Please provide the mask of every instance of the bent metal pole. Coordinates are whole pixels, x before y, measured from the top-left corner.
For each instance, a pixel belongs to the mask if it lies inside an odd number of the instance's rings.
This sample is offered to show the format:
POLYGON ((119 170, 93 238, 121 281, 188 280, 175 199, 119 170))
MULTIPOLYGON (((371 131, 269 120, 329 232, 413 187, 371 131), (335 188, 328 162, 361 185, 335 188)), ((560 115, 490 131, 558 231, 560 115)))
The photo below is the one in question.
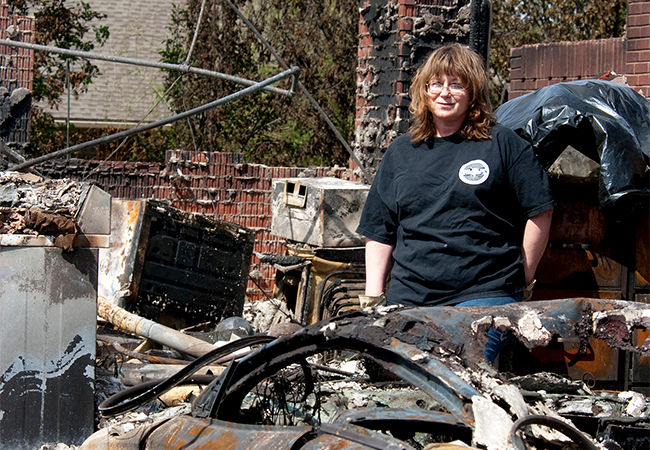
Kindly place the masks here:
POLYGON ((300 69, 295 66, 263 81, 255 84, 242 90, 222 98, 173 116, 104 137, 89 141, 44 155, 24 162, 7 169, 9 171, 18 171, 57 157, 117 140, 172 123, 204 112, 226 103, 233 101, 253 92, 260 90, 269 85, 285 78, 298 75, 300 69))
MULTIPOLYGON (((0 45, 4 45, 15 48, 22 48, 80 58, 106 61, 108 62, 141 66, 201 75, 221 79, 235 83, 248 86, 252 86, 257 83, 251 80, 205 69, 190 66, 187 61, 181 64, 175 64, 110 55, 106 55, 90 52, 68 49, 52 46, 47 46, 4 39, 0 39, 0 45)), ((281 95, 291 97, 295 96, 293 92, 277 88, 269 85, 265 90, 281 95)))

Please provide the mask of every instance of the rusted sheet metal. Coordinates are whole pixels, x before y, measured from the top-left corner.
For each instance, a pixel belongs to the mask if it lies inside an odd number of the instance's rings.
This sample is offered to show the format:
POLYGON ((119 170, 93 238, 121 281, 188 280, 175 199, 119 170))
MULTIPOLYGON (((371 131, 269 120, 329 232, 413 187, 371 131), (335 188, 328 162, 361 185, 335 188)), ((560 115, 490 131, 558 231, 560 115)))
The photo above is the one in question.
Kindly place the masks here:
POLYGON ((305 450, 333 450, 337 449, 356 450, 378 449, 395 450, 412 450, 412 448, 387 436, 377 437, 371 431, 357 427, 351 432, 340 427, 329 427, 325 431, 306 426, 298 427, 244 425, 216 420, 205 421, 188 416, 184 416, 174 421, 174 427, 156 429, 148 436, 146 449, 175 448, 198 449, 203 448, 217 448, 221 450, 259 450, 299 448, 305 450))
POLYGON ((216 420, 205 421, 189 416, 184 416, 175 421, 173 428, 169 428, 154 430, 147 440, 146 449, 156 450, 163 448, 214 448, 222 450, 261 450, 291 448, 302 436, 310 431, 310 427, 255 426, 221 422, 216 420))
POLYGON ((593 386, 597 382, 615 382, 620 378, 619 368, 619 349, 610 347, 606 342, 592 337, 588 339, 586 346, 577 336, 568 338, 558 338, 546 347, 537 347, 530 350, 532 356, 542 364, 550 368, 556 368, 559 373, 565 372, 572 380, 583 380, 593 386))
POLYGON ((385 435, 381 435, 360 427, 324 425, 320 427, 251 426, 215 420, 203 421, 185 415, 174 424, 173 429, 158 429, 153 431, 147 440, 146 449, 175 448, 199 449, 204 448, 217 448, 221 450, 258 450, 299 448, 305 450, 333 450, 337 449, 356 450, 378 449, 387 450, 414 450, 411 446, 385 435))
POLYGON ((131 295, 131 291, 137 291, 134 278, 134 271, 139 267, 136 263, 137 252, 142 226, 144 202, 136 200, 112 199, 111 218, 112 228, 110 232, 110 243, 108 249, 100 251, 99 268, 99 278, 98 295, 122 307, 126 306, 123 298, 131 295))

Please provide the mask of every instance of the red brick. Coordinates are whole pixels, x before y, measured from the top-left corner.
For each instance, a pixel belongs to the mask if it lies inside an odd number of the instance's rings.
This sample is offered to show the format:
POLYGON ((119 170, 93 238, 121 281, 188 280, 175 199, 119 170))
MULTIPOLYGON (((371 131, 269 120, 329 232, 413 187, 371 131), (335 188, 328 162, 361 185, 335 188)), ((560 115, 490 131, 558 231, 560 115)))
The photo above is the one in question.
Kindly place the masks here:
POLYGON ((640 50, 646 50, 650 49, 650 38, 640 38, 636 39, 630 39, 628 42, 628 50, 633 50, 631 51, 640 50))
POLYGON ((371 47, 373 44, 373 40, 372 36, 368 35, 364 35, 360 37, 359 41, 359 45, 362 46, 366 46, 371 47))
POLYGON ((628 0, 628 18, 631 16, 638 15, 642 13, 642 5, 638 3, 633 0, 628 0))
POLYGON ((650 13, 650 3, 646 0, 628 0, 628 16, 646 13, 650 13))
POLYGON ((627 22, 627 26, 629 27, 633 27, 646 25, 650 25, 650 14, 645 14, 641 15, 632 15, 628 17, 627 22))
POLYGON ((627 30, 627 36, 629 40, 640 38, 645 38, 650 37, 650 25, 645 26, 641 26, 629 27, 627 30))
POLYGON ((642 52, 638 51, 628 51, 626 57, 627 55, 627 63, 630 64, 635 63, 640 61, 644 61, 641 58, 642 52))
POLYGON ((650 74, 646 73, 647 74, 640 75, 638 76, 637 83, 636 85, 639 86, 646 85, 650 85, 650 74))
POLYGON ((398 28, 398 30, 403 31, 411 31, 413 27, 413 20, 405 18, 399 18, 397 22, 398 28))
POLYGON ((650 50, 645 50, 647 51, 642 51, 638 52, 639 56, 638 62, 645 61, 650 61, 650 50))
POLYGON ((536 89, 536 80, 534 79, 526 79, 524 82, 524 86, 525 90, 530 91, 532 91, 536 89))
POLYGON ((416 8, 417 7, 413 6, 401 4, 398 8, 398 15, 401 17, 413 17, 415 16, 416 8))

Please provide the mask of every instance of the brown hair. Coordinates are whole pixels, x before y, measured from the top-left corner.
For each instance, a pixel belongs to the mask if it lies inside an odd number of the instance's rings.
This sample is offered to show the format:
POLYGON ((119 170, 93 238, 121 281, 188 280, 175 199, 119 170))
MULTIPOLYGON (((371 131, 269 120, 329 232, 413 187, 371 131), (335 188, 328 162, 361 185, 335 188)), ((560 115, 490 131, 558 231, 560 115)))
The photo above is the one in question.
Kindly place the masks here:
POLYGON ((411 103, 408 110, 415 116, 415 121, 409 130, 412 142, 419 142, 429 137, 434 136, 436 131, 432 114, 428 107, 428 95, 426 91, 426 85, 432 78, 442 75, 458 76, 470 95, 469 107, 467 117, 458 133, 461 137, 471 140, 490 139, 489 131, 491 124, 495 119, 493 114, 489 96, 488 77, 483 58, 466 46, 456 43, 442 45, 432 52, 425 63, 417 71, 410 90, 411 103))

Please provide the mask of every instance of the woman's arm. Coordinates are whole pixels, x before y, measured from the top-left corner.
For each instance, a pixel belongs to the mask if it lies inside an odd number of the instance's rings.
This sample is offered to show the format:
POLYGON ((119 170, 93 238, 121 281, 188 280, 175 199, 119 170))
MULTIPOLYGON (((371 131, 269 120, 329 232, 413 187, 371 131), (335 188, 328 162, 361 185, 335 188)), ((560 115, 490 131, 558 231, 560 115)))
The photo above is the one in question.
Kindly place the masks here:
POLYGON ((526 284, 529 284, 534 278, 538 264, 542 257, 546 248, 548 241, 553 209, 551 208, 528 219, 525 226, 522 245, 522 252, 526 284))
POLYGON ((365 246, 366 268, 366 287, 365 294, 368 296, 378 296, 384 292, 386 279, 391 266, 392 258, 392 253, 394 249, 393 245, 384 244, 373 240, 368 239, 365 246))

